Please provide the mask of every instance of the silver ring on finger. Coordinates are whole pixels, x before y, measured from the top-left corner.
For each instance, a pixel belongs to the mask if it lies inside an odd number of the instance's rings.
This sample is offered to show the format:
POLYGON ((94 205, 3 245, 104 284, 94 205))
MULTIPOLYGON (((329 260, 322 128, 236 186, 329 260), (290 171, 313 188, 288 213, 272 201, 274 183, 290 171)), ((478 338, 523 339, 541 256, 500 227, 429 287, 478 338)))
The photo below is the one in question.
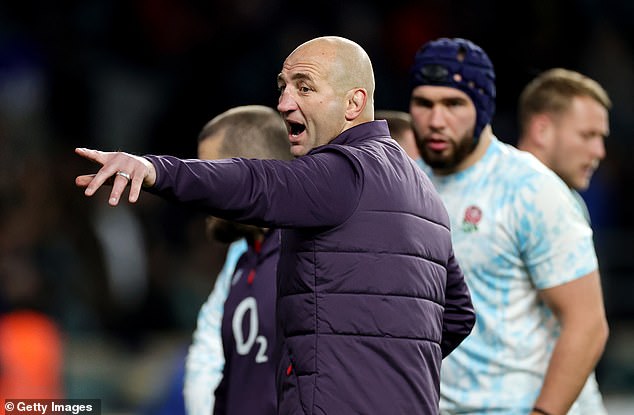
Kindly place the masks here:
POLYGON ((131 180, 131 178, 130 174, 126 173, 122 171, 117 171, 116 174, 118 176, 120 176, 124 178, 129 181, 131 180))

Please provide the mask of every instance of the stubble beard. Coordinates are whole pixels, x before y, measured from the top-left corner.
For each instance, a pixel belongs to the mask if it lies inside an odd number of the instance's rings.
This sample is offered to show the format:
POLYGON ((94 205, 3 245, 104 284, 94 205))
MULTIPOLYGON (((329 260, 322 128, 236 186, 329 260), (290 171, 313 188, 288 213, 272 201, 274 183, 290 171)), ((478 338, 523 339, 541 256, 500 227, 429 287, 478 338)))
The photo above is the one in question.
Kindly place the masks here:
MULTIPOLYGON (((429 149, 425 144, 419 145, 419 150, 424 161, 424 162, 434 170, 450 172, 455 170, 456 167, 468 156, 473 152, 477 144, 473 137, 473 131, 470 131, 458 140, 454 141, 449 141, 449 148, 442 152, 436 152, 429 149)), ((419 142, 418 136, 416 141, 419 142)))

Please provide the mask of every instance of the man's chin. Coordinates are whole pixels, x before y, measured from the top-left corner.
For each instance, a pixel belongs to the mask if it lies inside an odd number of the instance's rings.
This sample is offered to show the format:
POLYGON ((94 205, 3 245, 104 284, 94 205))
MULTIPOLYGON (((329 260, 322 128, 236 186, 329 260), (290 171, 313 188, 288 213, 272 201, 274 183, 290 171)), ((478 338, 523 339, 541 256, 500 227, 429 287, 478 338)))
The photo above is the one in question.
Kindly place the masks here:
POLYGON ((463 137, 458 143, 457 145, 450 145, 442 151, 436 151, 426 147, 423 147, 422 157, 426 164, 430 166, 433 170, 447 174, 455 171, 455 169, 476 149, 476 144, 473 140, 463 137))
POLYGON ((299 144, 292 144, 290 148, 291 154, 295 157, 299 157, 307 154, 308 151, 307 151, 303 145, 299 144))
POLYGON ((586 191, 589 187, 590 183, 590 179, 582 179, 573 184, 573 188, 578 191, 581 192, 586 191))
POLYGON ((425 151, 421 155, 425 163, 433 169, 436 170, 443 170, 451 168, 455 165, 451 156, 434 152, 425 151))

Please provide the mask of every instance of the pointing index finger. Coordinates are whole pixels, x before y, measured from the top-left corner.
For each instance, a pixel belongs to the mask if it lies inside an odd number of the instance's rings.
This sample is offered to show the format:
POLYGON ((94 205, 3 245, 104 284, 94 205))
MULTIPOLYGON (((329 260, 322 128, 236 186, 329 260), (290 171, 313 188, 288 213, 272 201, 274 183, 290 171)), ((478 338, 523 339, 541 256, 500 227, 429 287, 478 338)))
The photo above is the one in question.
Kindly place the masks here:
POLYGON ((103 164, 103 162, 100 158, 102 152, 95 150, 84 148, 75 148, 75 153, 85 158, 98 163, 103 164))

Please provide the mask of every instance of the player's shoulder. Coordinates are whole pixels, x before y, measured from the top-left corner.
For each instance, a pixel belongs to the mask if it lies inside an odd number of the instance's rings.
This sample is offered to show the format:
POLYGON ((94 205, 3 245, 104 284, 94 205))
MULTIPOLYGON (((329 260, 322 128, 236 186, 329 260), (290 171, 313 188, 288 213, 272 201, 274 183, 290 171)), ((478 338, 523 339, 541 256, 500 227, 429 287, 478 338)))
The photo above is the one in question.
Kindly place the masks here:
POLYGON ((496 147, 497 152, 499 155, 499 163, 518 171, 522 171, 532 175, 549 175, 553 173, 531 153, 521 150, 510 144, 502 142, 496 139, 492 141, 491 145, 496 147))
POLYGON ((553 186, 562 190, 567 188, 559 177, 532 154, 517 148, 510 144, 504 143, 496 139, 491 144, 496 147, 496 155, 495 168, 499 175, 515 185, 519 187, 529 186, 532 187, 537 183, 544 186, 553 186))

